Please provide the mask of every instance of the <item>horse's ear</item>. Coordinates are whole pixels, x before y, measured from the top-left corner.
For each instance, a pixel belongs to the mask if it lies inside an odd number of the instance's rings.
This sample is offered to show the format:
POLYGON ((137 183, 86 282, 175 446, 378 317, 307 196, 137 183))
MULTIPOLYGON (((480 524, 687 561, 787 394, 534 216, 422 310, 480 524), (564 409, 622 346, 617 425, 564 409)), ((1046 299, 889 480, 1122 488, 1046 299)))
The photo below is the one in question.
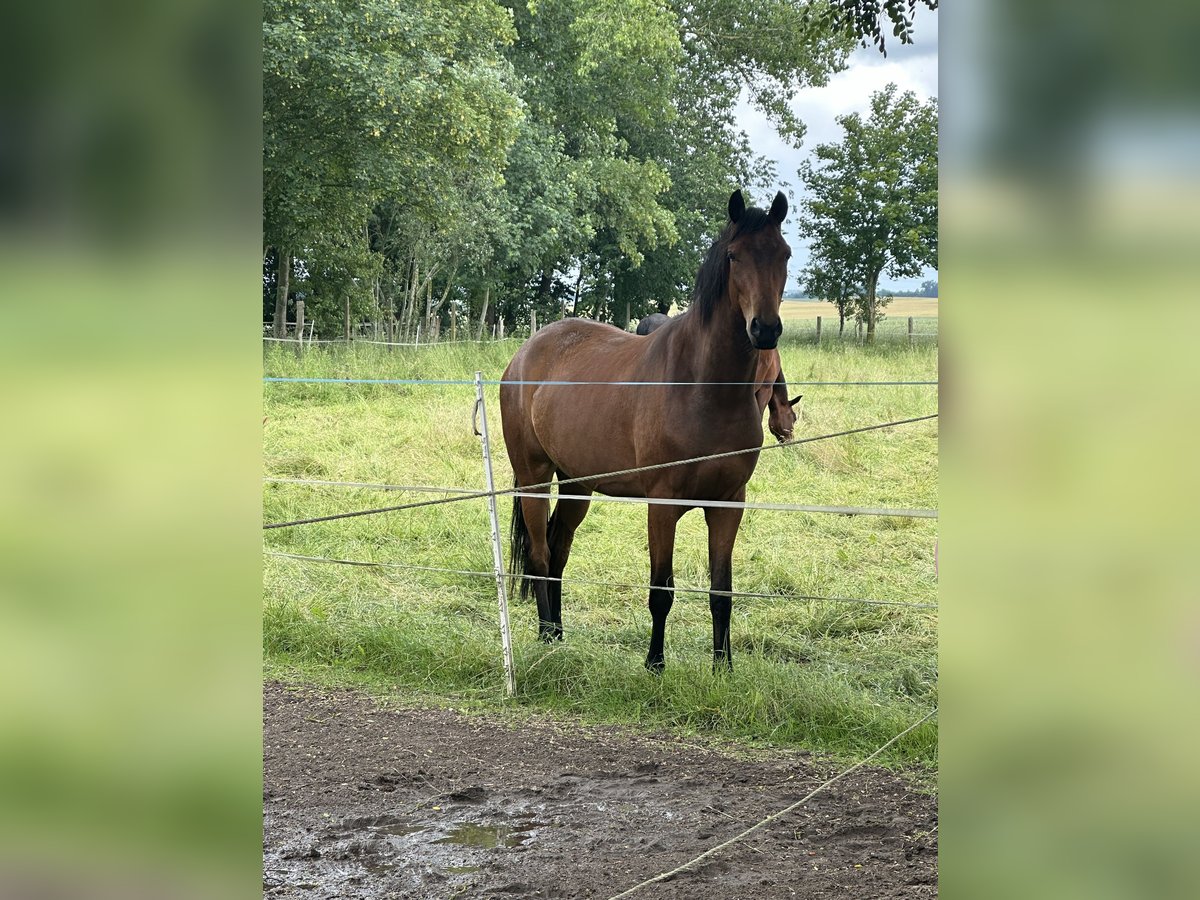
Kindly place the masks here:
POLYGON ((803 395, 802 394, 795 397, 795 398, 789 401, 789 406, 795 406, 795 404, 801 400, 803 395))
POLYGON ((782 191, 778 191, 769 211, 769 218, 776 223, 781 223, 785 220, 788 208, 787 200, 782 191))
POLYGON ((729 220, 734 223, 738 222, 745 210, 745 204, 743 196, 740 189, 734 191, 730 197, 728 207, 729 220))

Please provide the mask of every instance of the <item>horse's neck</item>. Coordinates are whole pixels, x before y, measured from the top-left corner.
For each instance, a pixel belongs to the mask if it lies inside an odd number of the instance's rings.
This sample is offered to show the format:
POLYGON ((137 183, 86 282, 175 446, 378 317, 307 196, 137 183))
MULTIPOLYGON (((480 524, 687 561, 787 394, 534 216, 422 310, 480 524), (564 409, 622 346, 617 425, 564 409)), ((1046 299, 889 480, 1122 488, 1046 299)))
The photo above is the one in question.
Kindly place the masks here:
POLYGON ((732 310, 727 298, 723 298, 705 323, 697 312, 688 315, 687 332, 684 336, 684 354, 697 382, 754 384, 759 365, 760 352, 751 347, 741 315, 732 310))

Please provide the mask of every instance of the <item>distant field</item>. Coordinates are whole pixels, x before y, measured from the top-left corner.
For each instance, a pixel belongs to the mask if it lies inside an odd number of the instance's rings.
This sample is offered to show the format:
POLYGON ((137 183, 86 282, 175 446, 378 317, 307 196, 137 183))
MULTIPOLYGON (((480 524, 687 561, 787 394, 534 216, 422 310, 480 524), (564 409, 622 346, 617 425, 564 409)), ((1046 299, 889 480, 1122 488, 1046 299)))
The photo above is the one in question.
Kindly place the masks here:
MULTIPOLYGON (((824 321, 832 319, 836 322, 837 315, 836 308, 827 302, 808 300, 784 300, 781 306, 781 313, 784 320, 814 320, 818 316, 822 316, 824 321)), ((883 311, 888 318, 927 317, 938 318, 938 298, 905 298, 894 299, 883 311)))

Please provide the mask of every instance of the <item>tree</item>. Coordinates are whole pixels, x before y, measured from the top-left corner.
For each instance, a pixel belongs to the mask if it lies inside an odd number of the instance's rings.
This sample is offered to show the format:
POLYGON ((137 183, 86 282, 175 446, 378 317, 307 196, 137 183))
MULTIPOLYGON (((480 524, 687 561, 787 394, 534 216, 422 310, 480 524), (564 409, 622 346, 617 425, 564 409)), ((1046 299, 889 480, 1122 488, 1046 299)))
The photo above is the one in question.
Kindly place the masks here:
POLYGON ((798 170, 812 195, 800 203, 799 232, 813 242, 813 261, 801 276, 802 287, 815 294, 831 283, 844 285, 855 298, 855 315, 867 325, 868 341, 873 340, 880 309, 888 301, 877 296, 879 277, 885 273, 893 278, 918 276, 928 267, 937 268, 938 237, 937 206, 937 99, 921 102, 911 91, 900 94, 892 83, 872 96, 870 117, 864 122, 857 113, 837 118, 845 133, 841 144, 820 144, 813 150, 819 166, 808 160, 798 170))
POLYGON ((861 39, 864 47, 869 39, 886 57, 886 48, 883 30, 885 18, 891 22, 893 35, 903 44, 913 44, 913 19, 918 2, 931 10, 938 9, 938 0, 831 0, 834 25, 861 39))
POLYGON ((520 102, 510 89, 511 71, 498 49, 514 38, 510 13, 493 0, 434 0, 411 5, 384 0, 265 0, 263 26, 263 241, 280 262, 276 327, 280 330, 284 318, 290 257, 306 258, 310 271, 353 272, 364 258, 368 237, 366 222, 376 204, 387 197, 404 196, 412 206, 430 212, 455 191, 458 177, 490 174, 497 183, 520 116, 520 102), (311 258, 318 244, 324 252, 345 258, 318 260, 311 258))

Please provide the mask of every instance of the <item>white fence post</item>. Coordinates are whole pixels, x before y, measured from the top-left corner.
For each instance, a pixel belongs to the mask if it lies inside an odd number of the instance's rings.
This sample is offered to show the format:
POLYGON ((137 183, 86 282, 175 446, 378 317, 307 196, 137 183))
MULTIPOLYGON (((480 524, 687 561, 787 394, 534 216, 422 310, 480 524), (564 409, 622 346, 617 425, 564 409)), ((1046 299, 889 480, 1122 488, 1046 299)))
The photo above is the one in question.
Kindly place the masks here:
POLYGON ((475 376, 477 399, 476 404, 479 426, 477 432, 481 439, 486 487, 489 494, 488 498, 494 570, 498 599, 505 680, 505 695, 511 697, 515 695, 515 680, 503 558, 500 540, 493 473, 491 461, 489 436, 481 372, 476 371, 475 376))

